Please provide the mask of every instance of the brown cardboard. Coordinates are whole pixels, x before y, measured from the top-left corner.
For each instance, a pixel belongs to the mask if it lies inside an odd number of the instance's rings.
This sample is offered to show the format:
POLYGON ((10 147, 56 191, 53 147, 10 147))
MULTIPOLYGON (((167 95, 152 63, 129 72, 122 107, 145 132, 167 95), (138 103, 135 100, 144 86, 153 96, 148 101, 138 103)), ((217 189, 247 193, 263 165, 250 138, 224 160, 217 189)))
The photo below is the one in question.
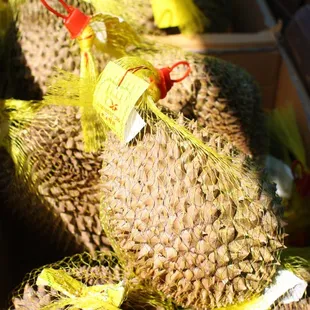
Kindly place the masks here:
POLYGON ((208 34, 189 36, 185 36, 181 34, 164 36, 147 36, 152 40, 156 40, 166 44, 170 44, 178 46, 188 51, 199 52, 206 52, 210 48, 224 49, 227 48, 237 48, 244 49, 253 47, 276 46, 276 42, 271 30, 266 30, 255 33, 234 33, 208 34))

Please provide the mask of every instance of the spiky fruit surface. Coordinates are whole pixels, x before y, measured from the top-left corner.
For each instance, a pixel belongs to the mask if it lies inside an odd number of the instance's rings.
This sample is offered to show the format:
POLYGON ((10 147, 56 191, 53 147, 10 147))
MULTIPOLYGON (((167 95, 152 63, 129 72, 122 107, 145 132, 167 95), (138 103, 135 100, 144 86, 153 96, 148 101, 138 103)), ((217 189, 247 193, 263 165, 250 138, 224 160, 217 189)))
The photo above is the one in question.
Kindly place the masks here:
POLYGON ((99 187, 100 177, 98 172, 102 165, 102 161, 97 153, 84 153, 83 148, 83 141, 81 128, 80 115, 77 109, 55 106, 41 108, 29 128, 20 132, 11 142, 14 146, 11 152, 14 159, 17 173, 17 178, 13 190, 19 195, 10 195, 15 199, 21 200, 25 203, 10 202, 16 209, 19 205, 19 212, 24 214, 25 218, 37 225, 49 233, 50 238, 57 239, 62 246, 67 245, 75 246, 79 250, 86 249, 90 252, 106 248, 109 243, 103 234, 98 214, 99 200, 99 187), (44 119, 43 124, 38 125, 36 119, 44 119), (25 193, 25 197, 20 198, 20 193, 25 193), (24 153, 16 153, 22 149, 24 153), (61 227, 55 227, 57 222, 61 227))
MULTIPOLYGON (((211 309, 243 301, 255 293, 259 294, 269 284, 276 269, 278 257, 278 251, 282 246, 283 236, 280 231, 280 224, 271 209, 273 202, 269 195, 262 194, 258 182, 248 180, 246 174, 235 175, 238 180, 238 200, 231 199, 229 180, 224 177, 225 172, 212 167, 207 156, 197 150, 193 150, 177 133, 170 132, 161 121, 154 121, 150 128, 128 145, 121 143, 111 133, 102 154, 105 162, 101 171, 102 183, 102 223, 115 251, 139 277, 144 285, 149 285, 155 289, 162 292, 182 307, 197 309, 211 309)), ((197 124, 193 123, 190 128, 198 136, 202 136, 206 144, 218 150, 220 154, 233 154, 234 148, 218 136, 208 134, 197 129, 197 124)), ((234 154, 234 160, 238 160, 238 155, 234 154)))
POLYGON ((298 302, 294 302, 289 304, 276 306, 274 309, 275 310, 310 310, 310 298, 306 298, 302 299, 298 302))
MULTIPOLYGON (((88 286, 108 284, 116 284, 125 279, 125 273, 124 271, 112 255, 107 255, 103 257, 102 253, 97 254, 102 260, 92 260, 85 252, 82 257, 77 255, 68 258, 60 262, 52 264, 47 267, 65 270, 68 275, 88 286), (108 257, 112 260, 107 261, 108 257)), ((59 292, 58 292, 45 286, 36 286, 35 283, 37 277, 42 270, 42 268, 28 275, 18 290, 13 294, 11 310, 38 310, 59 298, 59 292)), ((129 293, 121 308, 125 310, 129 309, 158 310, 165 309, 160 307, 161 301, 159 296, 153 295, 152 300, 155 304, 155 299, 157 296, 158 306, 152 306, 145 300, 150 300, 150 296, 147 291, 144 291, 139 288, 135 288, 134 283, 129 286, 129 293)), ((125 282, 126 286, 129 282, 125 282)))

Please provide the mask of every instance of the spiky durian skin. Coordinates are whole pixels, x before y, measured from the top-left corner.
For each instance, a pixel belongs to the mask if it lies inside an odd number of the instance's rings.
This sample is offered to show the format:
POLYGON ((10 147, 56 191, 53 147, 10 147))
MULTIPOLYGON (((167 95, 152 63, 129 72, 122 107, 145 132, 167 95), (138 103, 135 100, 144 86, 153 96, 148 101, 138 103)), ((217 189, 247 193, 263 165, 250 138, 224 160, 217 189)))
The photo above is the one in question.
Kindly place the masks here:
MULTIPOLYGON (((215 169, 206 171, 207 157, 189 147, 185 150, 187 143, 181 140, 179 134, 168 133, 164 125, 159 121, 153 123, 149 129, 129 145, 123 144, 111 134, 102 153, 104 163, 101 171, 102 185, 102 203, 101 216, 104 229, 111 241, 113 248, 126 265, 133 270, 144 285, 149 285, 169 297, 181 307, 195 309, 211 309, 228 305, 246 300, 253 294, 259 294, 271 282, 278 263, 278 251, 283 245, 283 237, 278 220, 272 210, 273 199, 267 194, 262 194, 258 183, 247 184, 246 176, 240 173, 240 198, 238 202, 232 200, 228 191, 220 190, 230 186, 219 181, 221 172, 215 169)), ((204 142, 218 149, 221 154, 233 154, 234 148, 218 136, 205 133, 204 142)), ((238 154, 234 154, 234 159, 238 159, 238 154)), ((192 130, 198 127, 194 123, 192 130)))
MULTIPOLYGON (((163 310, 165 303, 161 296, 156 295, 149 291, 144 290, 140 287, 136 287, 134 282, 130 283, 126 277, 126 273, 118 263, 114 255, 110 252, 102 252, 97 255, 96 261, 89 254, 85 253, 68 257, 61 261, 44 267, 64 270, 68 275, 88 286, 111 284, 116 284, 124 280, 124 285, 128 288, 125 299, 120 308, 126 310, 132 309, 143 310, 163 310)), ((60 296, 59 292, 42 285, 34 285, 42 268, 33 271, 25 277, 23 282, 18 289, 13 292, 12 302, 9 308, 11 310, 38 310, 56 300, 60 296)))
POLYGON ((28 222, 41 228, 49 238, 56 240, 63 248, 69 246, 77 251, 86 250, 92 253, 96 250, 102 250, 109 247, 109 242, 102 232, 99 216, 99 189, 100 177, 98 172, 103 162, 99 157, 99 153, 88 153, 84 152, 83 140, 79 109, 71 107, 44 106, 36 115, 29 127, 21 131, 11 139, 11 147, 10 151, 13 158, 16 172, 16 177, 11 187, 12 197, 10 205, 26 218, 28 222))

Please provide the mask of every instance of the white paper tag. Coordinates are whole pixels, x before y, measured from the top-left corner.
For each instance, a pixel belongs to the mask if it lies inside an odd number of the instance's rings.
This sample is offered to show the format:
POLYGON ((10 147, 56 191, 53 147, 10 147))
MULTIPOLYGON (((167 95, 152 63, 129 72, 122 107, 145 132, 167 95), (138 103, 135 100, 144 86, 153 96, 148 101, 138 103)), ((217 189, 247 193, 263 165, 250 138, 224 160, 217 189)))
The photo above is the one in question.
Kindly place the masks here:
POLYGON ((270 308, 275 302, 280 303, 286 304, 299 301, 303 296, 307 287, 307 282, 299 278, 293 273, 287 270, 279 270, 275 277, 274 282, 271 286, 266 289, 263 295, 259 300, 257 304, 255 304, 255 309, 260 310, 266 310, 270 308))
POLYGON ((135 109, 133 109, 130 114, 129 116, 125 127, 124 138, 125 143, 127 143, 131 141, 143 128, 146 124, 139 114, 137 113, 135 109))
POLYGON ((136 104, 148 87, 149 83, 138 77, 114 62, 109 62, 100 76, 93 97, 93 106, 111 130, 123 141, 127 143, 133 139, 146 124, 134 108, 136 104))

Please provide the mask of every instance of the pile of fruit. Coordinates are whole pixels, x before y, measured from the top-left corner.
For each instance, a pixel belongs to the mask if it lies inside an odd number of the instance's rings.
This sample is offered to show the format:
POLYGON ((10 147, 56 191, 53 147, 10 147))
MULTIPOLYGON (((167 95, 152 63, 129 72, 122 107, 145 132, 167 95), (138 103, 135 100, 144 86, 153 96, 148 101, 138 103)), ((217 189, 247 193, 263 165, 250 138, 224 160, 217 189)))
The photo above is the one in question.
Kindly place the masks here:
POLYGON ((117 1, 111 0, 77 1, 13 0, 2 5, 7 21, 0 39, 0 61, 4 79, 0 86, 1 185, 5 191, 5 210, 11 212, 46 243, 58 249, 67 259, 37 269, 28 275, 9 300, 9 309, 268 309, 272 307, 278 309, 301 299, 310 279, 308 259, 299 254, 281 255, 286 245, 282 202, 263 165, 268 152, 268 125, 263 112, 259 87, 252 76, 240 67, 216 58, 186 52, 179 48, 148 40, 146 34, 166 35, 177 30, 183 32, 228 31, 232 9, 222 1, 167 1, 167 6, 154 1, 117 1), (175 15, 174 23, 160 24, 159 11, 175 15), (281 281, 287 281, 280 293, 270 293, 281 281))

